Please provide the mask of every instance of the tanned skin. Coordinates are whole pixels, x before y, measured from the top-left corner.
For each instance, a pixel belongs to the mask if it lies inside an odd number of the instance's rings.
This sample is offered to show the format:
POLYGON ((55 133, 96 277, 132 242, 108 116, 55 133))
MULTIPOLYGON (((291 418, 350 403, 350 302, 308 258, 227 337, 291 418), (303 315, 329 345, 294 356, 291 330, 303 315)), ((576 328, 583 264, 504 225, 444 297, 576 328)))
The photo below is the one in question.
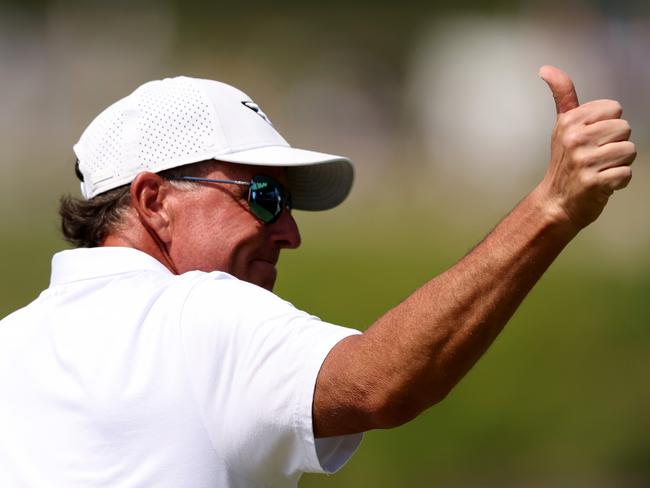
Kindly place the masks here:
MULTIPOLYGON (((313 424, 316 437, 336 436, 401 425, 444 398, 482 355, 553 260, 576 235, 599 216, 613 192, 628 185, 636 151, 619 103, 611 100, 599 100, 580 105, 571 78, 556 67, 543 66, 539 73, 553 92, 558 119, 551 140, 551 159, 545 176, 536 188, 470 253, 449 270, 431 280, 396 307, 386 313, 364 333, 344 339, 331 350, 318 375, 313 402, 313 424)), ((216 184, 190 185, 182 188, 152 173, 140 173, 131 184, 131 204, 121 224, 106 239, 103 245, 133 247, 151 255, 177 274, 192 270, 212 271, 219 270, 271 290, 276 279, 276 263, 281 250, 300 246, 300 234, 291 213, 286 210, 274 224, 263 224, 248 211, 245 187, 216 184)), ((215 162, 207 178, 249 180, 254 174, 267 174, 287 185, 284 168, 259 167, 215 162)))
POLYGON ((628 141, 631 131, 628 123, 621 119, 622 111, 620 103, 610 100, 599 100, 580 105, 571 78, 556 67, 545 66, 540 69, 540 76, 549 86, 555 99, 557 121, 552 137, 551 162, 542 181, 475 249, 449 270, 430 281, 374 323, 364 334, 347 338, 334 347, 323 365, 317 381, 313 411, 315 436, 331 436, 397 426, 406 422, 445 397, 481 356, 499 333, 526 295, 561 251, 580 231, 599 216, 612 193, 628 185, 631 177, 630 165, 636 157, 635 145, 628 141))

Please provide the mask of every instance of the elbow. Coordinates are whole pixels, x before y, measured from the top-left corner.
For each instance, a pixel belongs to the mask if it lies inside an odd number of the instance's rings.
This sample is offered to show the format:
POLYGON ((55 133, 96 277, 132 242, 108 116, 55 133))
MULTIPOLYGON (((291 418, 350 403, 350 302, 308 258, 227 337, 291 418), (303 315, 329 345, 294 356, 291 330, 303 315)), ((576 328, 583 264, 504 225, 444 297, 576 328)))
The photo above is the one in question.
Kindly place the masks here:
POLYGON ((429 408, 445 399, 451 390, 451 387, 438 387, 435 388, 409 389, 413 391, 378 392, 367 396, 366 412, 371 424, 371 429, 388 429, 397 427, 407 423, 429 408))
POLYGON ((371 429, 389 429, 398 427, 416 418, 422 411, 421 409, 416 407, 412 403, 394 402, 383 402, 376 405, 372 405, 368 416, 371 420, 371 429))

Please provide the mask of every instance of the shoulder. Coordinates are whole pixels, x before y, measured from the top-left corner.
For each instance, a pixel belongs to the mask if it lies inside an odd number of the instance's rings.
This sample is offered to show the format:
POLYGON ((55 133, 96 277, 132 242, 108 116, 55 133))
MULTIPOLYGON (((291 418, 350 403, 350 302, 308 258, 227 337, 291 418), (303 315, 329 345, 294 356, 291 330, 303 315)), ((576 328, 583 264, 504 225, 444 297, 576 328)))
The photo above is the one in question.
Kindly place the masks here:
POLYGON ((320 322, 318 318, 295 308, 292 304, 263 288, 238 279, 226 273, 218 272, 209 273, 191 272, 181 279, 190 283, 181 308, 181 326, 186 333, 193 333, 224 336, 250 337, 254 335, 259 336, 265 332, 285 330, 293 324, 302 324, 320 322))
POLYGON ((237 279, 227 274, 218 272, 198 274, 186 277, 193 280, 193 286, 188 293, 181 312, 181 333, 186 337, 202 338, 208 341, 219 341, 232 344, 237 343, 252 344, 258 342, 267 344, 282 343, 288 346, 292 344, 309 349, 311 343, 327 344, 359 331, 326 322, 311 314, 294 307, 291 303, 260 287, 237 279))
POLYGON ((269 291, 256 285, 238 279, 226 273, 218 271, 210 273, 205 273, 198 271, 193 271, 181 276, 190 284, 185 305, 202 308, 219 306, 219 309, 212 308, 212 310, 221 314, 235 313, 239 316, 245 315, 253 317, 258 316, 263 311, 267 314, 272 313, 294 311, 298 312, 292 304, 269 291))

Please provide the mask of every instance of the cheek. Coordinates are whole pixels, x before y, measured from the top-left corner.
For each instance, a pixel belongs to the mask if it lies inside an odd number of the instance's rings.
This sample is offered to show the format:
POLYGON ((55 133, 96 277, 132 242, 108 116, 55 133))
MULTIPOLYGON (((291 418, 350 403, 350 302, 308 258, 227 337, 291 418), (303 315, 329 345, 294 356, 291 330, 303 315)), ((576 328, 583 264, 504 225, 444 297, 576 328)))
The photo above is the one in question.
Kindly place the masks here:
POLYGON ((222 224, 213 228, 210 232, 204 232, 200 241, 200 247, 197 251, 203 256, 203 260, 210 270, 217 270, 224 271, 246 281, 255 282, 251 279, 261 271, 266 277, 269 273, 267 267, 268 263, 256 261, 264 244, 264 236, 258 228, 257 221, 251 222, 239 216, 239 220, 231 220, 229 224, 222 224), (234 226, 233 222, 240 222, 234 226))
POLYGON ((174 253, 173 258, 179 272, 194 270, 209 271, 223 271, 250 282, 258 271, 267 278, 271 274, 269 270, 265 270, 266 266, 255 263, 255 258, 263 247, 265 238, 260 222, 244 208, 229 200, 211 202, 207 205, 197 205, 185 208, 178 216, 173 244, 174 253))
POLYGON ((214 239, 207 236, 205 232, 190 227, 187 231, 186 236, 180 243, 172 247, 174 260, 177 266, 178 272, 197 270, 209 272, 216 270, 220 270, 227 271, 227 254, 224 246, 213 246, 214 239))
POLYGON ((267 260, 274 254, 266 247, 266 237, 255 221, 255 225, 251 226, 233 229, 233 233, 227 241, 228 245, 226 261, 228 266, 225 270, 238 278, 267 288, 273 284, 276 274, 275 266, 267 260))
POLYGON ((227 234, 220 230, 218 224, 215 220, 214 212, 201 211, 195 209, 189 210, 178 216, 174 229, 174 237, 171 248, 171 254, 179 272, 198 270, 207 272, 217 270, 227 271, 228 250, 231 246, 227 238, 227 234))
POLYGON ((231 239, 226 240, 228 248, 223 250, 226 255, 232 270, 238 274, 235 276, 244 275, 248 276, 251 272, 263 267, 257 260, 260 256, 260 252, 263 247, 263 238, 257 234, 253 235, 247 234, 237 234, 231 239))

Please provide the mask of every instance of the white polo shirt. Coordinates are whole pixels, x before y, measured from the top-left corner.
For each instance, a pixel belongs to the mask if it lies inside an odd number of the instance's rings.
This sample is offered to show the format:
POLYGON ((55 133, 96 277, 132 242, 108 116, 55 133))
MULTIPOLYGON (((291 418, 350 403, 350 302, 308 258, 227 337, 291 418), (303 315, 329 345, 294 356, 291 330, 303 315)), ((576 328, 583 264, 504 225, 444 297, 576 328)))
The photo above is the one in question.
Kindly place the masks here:
POLYGON ((95 248, 64 251, 54 256, 51 284, 33 303, 0 321, 0 487, 114 487, 295 487, 302 472, 332 472, 341 467, 358 447, 361 435, 314 440, 312 428, 312 401, 317 374, 328 352, 338 341, 358 331, 322 322, 267 291, 220 272, 190 272, 176 277, 150 255, 128 248, 95 248))

